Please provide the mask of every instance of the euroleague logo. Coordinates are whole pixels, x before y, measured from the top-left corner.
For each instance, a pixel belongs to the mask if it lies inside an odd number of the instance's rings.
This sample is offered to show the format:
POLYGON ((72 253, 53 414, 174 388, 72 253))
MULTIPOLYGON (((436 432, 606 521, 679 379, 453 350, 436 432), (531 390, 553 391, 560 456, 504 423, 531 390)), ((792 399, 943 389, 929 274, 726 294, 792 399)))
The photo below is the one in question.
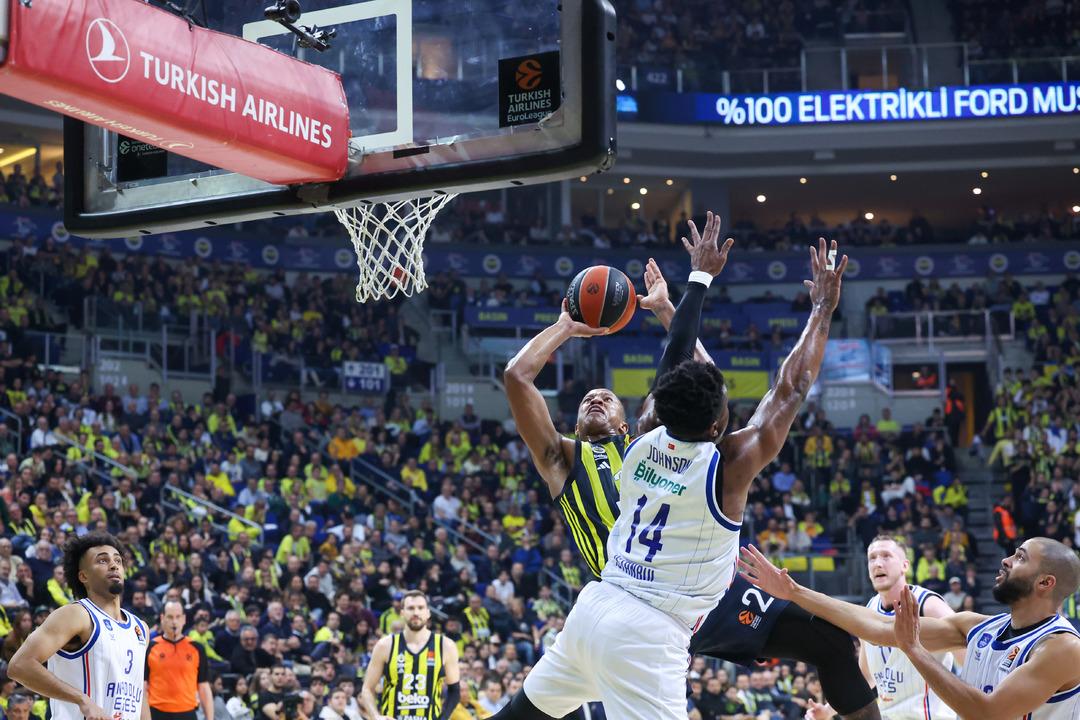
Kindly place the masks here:
POLYGON ((85 38, 86 52, 92 70, 102 80, 111 84, 119 83, 126 75, 130 67, 130 50, 125 35, 112 20, 105 18, 97 18, 89 24, 85 38))
POLYGON ((738 615, 738 620, 740 624, 756 629, 759 625, 762 619, 757 614, 750 610, 741 610, 738 615))
POLYGON ((599 284, 594 282, 589 284, 586 288, 586 292, 591 295, 596 295, 600 290, 599 284))
POLYGON ((543 78, 543 72, 539 61, 533 58, 530 58, 520 63, 517 68, 515 78, 519 88, 527 91, 537 89, 543 78))

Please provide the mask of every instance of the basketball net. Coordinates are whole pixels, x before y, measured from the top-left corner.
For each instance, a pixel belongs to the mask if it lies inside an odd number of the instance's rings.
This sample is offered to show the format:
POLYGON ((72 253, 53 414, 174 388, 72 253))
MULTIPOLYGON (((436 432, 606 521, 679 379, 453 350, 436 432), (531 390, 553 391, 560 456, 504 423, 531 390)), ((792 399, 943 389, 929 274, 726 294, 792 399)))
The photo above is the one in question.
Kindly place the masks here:
POLYGON ((398 295, 410 296, 428 287, 423 265, 423 248, 425 237, 436 214, 457 195, 449 193, 384 203, 366 203, 351 208, 335 210, 335 215, 348 231, 356 253, 359 277, 356 289, 356 300, 361 303, 373 300, 390 299, 398 295))

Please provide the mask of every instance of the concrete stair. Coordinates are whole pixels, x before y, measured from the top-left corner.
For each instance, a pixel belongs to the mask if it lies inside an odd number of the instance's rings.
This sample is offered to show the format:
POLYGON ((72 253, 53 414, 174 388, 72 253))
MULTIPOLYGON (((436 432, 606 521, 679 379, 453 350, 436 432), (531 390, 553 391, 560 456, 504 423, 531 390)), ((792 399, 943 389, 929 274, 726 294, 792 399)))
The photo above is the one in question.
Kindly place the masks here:
POLYGON ((977 574, 981 587, 980 595, 976 600, 981 613, 994 614, 1003 611, 1003 607, 992 599, 991 590, 1003 556, 1002 549, 993 541, 993 523, 992 510, 996 502, 1004 492, 1004 486, 1000 478, 985 466, 985 462, 978 457, 972 457, 964 450, 957 453, 958 469, 968 489, 969 509, 967 526, 978 544, 977 574))

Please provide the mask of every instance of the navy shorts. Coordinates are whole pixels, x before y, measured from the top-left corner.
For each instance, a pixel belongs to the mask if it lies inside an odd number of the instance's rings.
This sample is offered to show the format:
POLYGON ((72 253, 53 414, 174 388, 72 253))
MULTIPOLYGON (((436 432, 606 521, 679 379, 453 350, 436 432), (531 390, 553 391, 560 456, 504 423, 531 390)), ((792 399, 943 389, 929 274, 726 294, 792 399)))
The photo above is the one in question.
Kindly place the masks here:
POLYGON ((778 618, 791 601, 776 598, 755 587, 737 573, 734 581, 718 605, 706 618, 691 640, 690 652, 729 661, 739 665, 750 666, 764 655, 762 651, 778 618))

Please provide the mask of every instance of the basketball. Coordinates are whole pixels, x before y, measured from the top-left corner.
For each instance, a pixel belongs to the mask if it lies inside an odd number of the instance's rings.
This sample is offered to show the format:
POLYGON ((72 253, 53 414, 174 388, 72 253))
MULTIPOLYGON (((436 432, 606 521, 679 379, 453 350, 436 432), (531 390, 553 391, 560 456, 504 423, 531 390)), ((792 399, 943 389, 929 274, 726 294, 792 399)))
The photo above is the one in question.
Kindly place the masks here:
POLYGON ((566 295, 568 303, 569 313, 575 321, 583 322, 593 328, 607 327, 612 332, 616 332, 625 326, 633 315, 637 304, 635 291, 627 276, 618 269, 608 266, 592 266, 582 271, 571 281, 566 295))

